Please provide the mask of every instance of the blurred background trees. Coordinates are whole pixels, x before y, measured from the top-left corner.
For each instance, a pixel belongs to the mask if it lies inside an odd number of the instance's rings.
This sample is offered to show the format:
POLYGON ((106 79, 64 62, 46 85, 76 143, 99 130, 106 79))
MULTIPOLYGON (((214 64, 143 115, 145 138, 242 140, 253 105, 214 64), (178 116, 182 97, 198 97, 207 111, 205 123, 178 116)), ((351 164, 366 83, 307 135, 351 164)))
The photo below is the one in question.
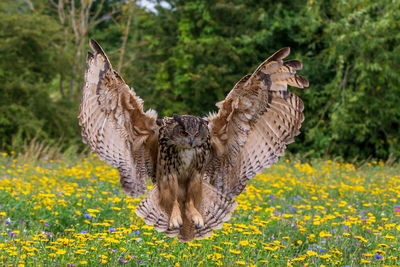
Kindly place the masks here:
POLYGON ((158 2, 153 0, 154 9, 146 8, 150 1, 80 0, 2 0, 0 6, 0 150, 19 150, 27 142, 34 140, 60 144, 63 149, 83 149, 77 115, 86 61, 89 37, 97 40, 107 52, 114 66, 144 100, 146 108, 155 108, 161 116, 176 113, 187 113, 204 116, 210 111, 216 111, 215 103, 223 98, 240 78, 255 69, 260 62, 281 47, 288 46, 292 48, 291 58, 302 59, 304 66, 302 74, 310 80, 310 89, 294 90, 305 102, 305 120, 301 134, 289 147, 290 151, 308 157, 336 157, 348 160, 356 159, 400 157, 400 20, 400 2, 388 0, 378 1, 361 0, 341 1, 229 1, 221 0, 187 1, 173 0, 158 2))

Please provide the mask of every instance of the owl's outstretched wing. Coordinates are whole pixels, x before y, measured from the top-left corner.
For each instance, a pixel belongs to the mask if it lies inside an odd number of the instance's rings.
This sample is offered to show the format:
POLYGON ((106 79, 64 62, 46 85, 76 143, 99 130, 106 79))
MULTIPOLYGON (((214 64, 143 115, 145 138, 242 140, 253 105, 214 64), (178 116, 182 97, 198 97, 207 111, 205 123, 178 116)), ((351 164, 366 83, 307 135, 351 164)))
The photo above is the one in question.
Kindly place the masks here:
POLYGON ((246 185, 247 181, 277 161, 279 156, 283 155, 286 145, 294 141, 294 136, 298 135, 301 124, 304 119, 303 110, 303 103, 300 98, 290 92, 286 86, 290 85, 300 88, 308 87, 308 80, 294 73, 302 68, 302 63, 296 60, 282 61, 290 52, 290 48, 282 48, 270 57, 257 68, 255 72, 242 78, 223 101, 217 104, 219 110, 217 114, 212 114, 208 117, 213 153, 213 159, 206 168, 206 179, 220 191, 232 197, 240 194, 246 185))
POLYGON ((103 50, 97 42, 91 40, 90 45, 94 52, 87 55, 87 66, 82 98, 79 111, 79 123, 82 127, 82 133, 83 141, 87 143, 93 152, 97 153, 98 157, 117 168, 120 174, 121 186, 128 195, 135 197, 145 194, 147 187, 146 178, 154 178, 158 131, 158 127, 156 123, 157 115, 152 109, 144 113, 141 99, 131 90, 117 72, 113 70, 111 64, 103 50))

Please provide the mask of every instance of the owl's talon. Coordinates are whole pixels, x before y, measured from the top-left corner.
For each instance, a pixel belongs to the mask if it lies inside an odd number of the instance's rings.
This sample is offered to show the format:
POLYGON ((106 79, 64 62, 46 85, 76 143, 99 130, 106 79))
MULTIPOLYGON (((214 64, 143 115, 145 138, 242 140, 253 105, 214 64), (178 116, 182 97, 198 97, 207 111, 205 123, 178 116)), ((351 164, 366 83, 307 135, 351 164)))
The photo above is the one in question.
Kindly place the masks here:
POLYGON ((179 229, 182 227, 183 223, 183 222, 179 208, 178 202, 175 202, 172 210, 171 215, 169 222, 169 228, 174 229, 179 229))
POLYGON ((201 214, 199 212, 194 206, 192 201, 190 201, 187 206, 186 209, 186 213, 187 215, 195 225, 196 229, 203 228, 204 226, 204 221, 201 214))
POLYGON ((170 219, 169 228, 172 229, 181 229, 183 224, 182 218, 180 216, 178 217, 172 218, 170 219))
POLYGON ((203 219, 200 214, 196 214, 196 215, 192 217, 192 220, 197 230, 198 229, 202 228, 204 227, 204 223, 203 219))

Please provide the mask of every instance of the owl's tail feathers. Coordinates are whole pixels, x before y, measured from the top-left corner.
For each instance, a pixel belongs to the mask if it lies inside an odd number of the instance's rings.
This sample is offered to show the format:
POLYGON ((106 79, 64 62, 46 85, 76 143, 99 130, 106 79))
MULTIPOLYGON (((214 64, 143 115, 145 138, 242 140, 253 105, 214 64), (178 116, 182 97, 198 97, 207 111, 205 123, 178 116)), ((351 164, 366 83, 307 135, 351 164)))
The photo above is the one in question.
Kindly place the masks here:
POLYGON ((160 232, 164 232, 168 229, 169 223, 169 217, 166 212, 164 212, 159 205, 159 193, 158 186, 154 185, 152 189, 148 193, 141 203, 138 206, 135 211, 138 216, 143 218, 146 224, 150 225, 154 225, 155 229, 160 232))
POLYGON ((159 204, 160 199, 159 196, 159 190, 157 185, 154 185, 152 189, 148 193, 141 203, 138 206, 135 211, 137 216, 141 217, 147 225, 153 225, 155 230, 159 232, 164 232, 167 236, 172 237, 177 236, 181 230, 177 229, 169 229, 169 215, 163 210, 159 204))
POLYGON ((159 191, 157 185, 152 188, 142 202, 138 206, 136 209, 136 214, 144 219, 145 223, 149 225, 153 225, 156 230, 160 232, 164 232, 167 236, 171 237, 178 236, 179 240, 184 242, 193 240, 194 238, 201 239, 211 236, 213 230, 222 228, 224 222, 229 220, 233 211, 237 206, 237 202, 218 191, 215 187, 204 181, 202 184, 202 203, 199 211, 202 214, 204 222, 204 227, 198 228, 195 227, 193 222, 188 219, 185 213, 182 214, 183 218, 183 225, 181 229, 173 229, 169 228, 169 216, 159 205, 159 191))
POLYGON ((211 236, 213 230, 221 229, 224 223, 228 221, 231 217, 232 213, 237 207, 237 202, 231 198, 220 192, 213 186, 207 182, 203 181, 202 186, 202 197, 203 201, 201 209, 201 213, 203 217, 204 223, 204 227, 198 228, 194 228, 194 238, 199 239, 205 238, 211 236))

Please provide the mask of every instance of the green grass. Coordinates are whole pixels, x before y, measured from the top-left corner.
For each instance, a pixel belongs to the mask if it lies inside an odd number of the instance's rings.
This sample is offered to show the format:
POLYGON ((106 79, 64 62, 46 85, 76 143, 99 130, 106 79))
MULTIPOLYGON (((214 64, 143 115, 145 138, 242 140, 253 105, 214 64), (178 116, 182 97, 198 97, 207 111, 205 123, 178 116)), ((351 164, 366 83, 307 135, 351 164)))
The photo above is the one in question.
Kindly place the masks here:
POLYGON ((72 165, 60 162, 43 161, 36 165, 18 163, 4 153, 0 159, 0 264, 14 266, 92 265, 165 266, 171 265, 182 266, 248 265, 259 266, 332 266, 394 265, 399 264, 400 224, 400 166, 388 166, 374 162, 357 169, 352 165, 320 160, 316 160, 309 164, 301 164, 283 160, 252 180, 245 191, 237 199, 239 204, 230 221, 209 238, 188 243, 181 243, 176 239, 169 238, 147 226, 135 215, 134 211, 140 200, 125 196, 120 188, 118 174, 116 170, 92 157, 72 165))

